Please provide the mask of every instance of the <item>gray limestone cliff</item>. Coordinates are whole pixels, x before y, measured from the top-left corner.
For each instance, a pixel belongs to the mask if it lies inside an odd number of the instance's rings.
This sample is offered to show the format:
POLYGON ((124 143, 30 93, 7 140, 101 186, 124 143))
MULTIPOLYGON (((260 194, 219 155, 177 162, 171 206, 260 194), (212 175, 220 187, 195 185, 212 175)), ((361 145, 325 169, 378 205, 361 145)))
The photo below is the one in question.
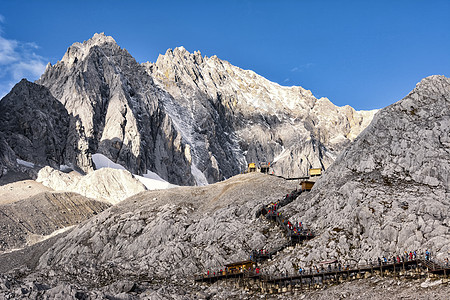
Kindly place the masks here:
POLYGON ((310 167, 328 167, 342 149, 360 133, 371 121, 375 111, 356 111, 349 106, 337 107, 326 98, 316 99, 311 92, 298 86, 286 87, 276 84, 249 70, 244 70, 216 57, 204 57, 198 52, 190 53, 182 47, 173 50, 169 49, 165 55, 160 55, 155 63, 144 63, 148 71, 161 88, 169 92, 174 98, 167 98, 164 102, 168 112, 175 119, 183 117, 183 122, 189 125, 185 133, 190 139, 193 152, 197 155, 196 159, 200 165, 207 169, 207 178, 236 175, 236 170, 242 170, 248 162, 272 162, 273 171, 277 174, 289 177, 306 176, 310 167))
POLYGON ((8 172, 8 168, 14 168, 16 165, 16 157, 14 152, 10 147, 8 144, 6 139, 3 133, 0 130, 0 178, 5 174, 8 172))
POLYGON ((43 86, 29 82, 23 78, 0 102, 0 147, 4 148, 0 164, 13 170, 19 168, 16 159, 20 159, 34 164, 40 167, 48 165, 58 169, 63 164, 75 169, 90 159, 86 148, 83 144, 83 129, 78 118, 68 113, 64 106, 57 99, 53 97, 49 90, 43 86))
MULTIPOLYGON (((127 51, 119 47, 112 37, 108 37, 103 34, 96 34, 90 40, 70 46, 63 58, 53 66, 49 65, 37 83, 46 86, 51 92, 65 107, 69 113, 79 118, 85 137, 82 142, 87 146, 89 154, 102 153, 115 162, 125 166, 131 173, 142 174, 150 170, 157 173, 163 178, 175 184, 195 184, 194 178, 190 171, 190 163, 185 155, 186 147, 179 134, 175 129, 172 121, 158 102, 166 94, 154 85, 152 79, 127 51)), ((84 171, 91 171, 93 167, 92 160, 88 157, 79 164, 84 171)))
MULTIPOLYGON (((90 154, 98 152, 123 165, 132 173, 141 174, 151 170, 170 182, 178 184, 206 184, 222 180, 242 172, 248 162, 271 161, 276 174, 287 176, 305 175, 309 167, 328 167, 339 152, 369 124, 374 112, 357 112, 349 107, 336 107, 326 98, 316 99, 311 92, 299 87, 283 87, 269 81, 251 71, 245 71, 215 57, 210 58, 204 57, 198 52, 191 54, 181 47, 160 56, 155 64, 138 64, 128 52, 118 46, 112 38, 101 34, 96 34, 90 40, 72 45, 62 59, 54 66, 49 66, 38 82, 48 87, 54 96, 64 104, 68 112, 79 118, 84 129, 85 143, 90 154)), ((88 172, 92 166, 87 159, 81 167, 88 172)))
POLYGON ((64 163, 64 154, 69 127, 69 116, 65 108, 58 100, 54 98, 46 88, 27 81, 23 78, 0 103, 0 129, 3 133, 4 139, 15 154, 25 161, 31 161, 37 164, 54 166, 59 168, 59 165, 64 163))

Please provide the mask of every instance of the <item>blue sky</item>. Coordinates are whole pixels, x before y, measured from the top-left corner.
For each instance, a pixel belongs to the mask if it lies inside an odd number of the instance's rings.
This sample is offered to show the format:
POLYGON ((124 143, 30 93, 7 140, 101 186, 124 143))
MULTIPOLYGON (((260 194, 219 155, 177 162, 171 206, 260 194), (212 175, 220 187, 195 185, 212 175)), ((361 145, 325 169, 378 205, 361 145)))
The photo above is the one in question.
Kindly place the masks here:
POLYGON ((14 84, 24 77, 33 80, 38 78, 48 62, 54 63, 61 59, 67 49, 72 43, 87 40, 96 32, 103 32, 114 37, 120 46, 127 49, 139 62, 156 61, 158 54, 181 45, 191 52, 199 49, 206 56, 215 55, 239 67, 252 70, 272 81, 288 86, 299 85, 312 91, 316 97, 327 97, 338 106, 349 104, 357 109, 370 109, 384 107, 401 99, 424 77, 435 74, 450 75, 450 0, 366 1, 282 1, 173 1, 49 1, 0 1, 0 96, 6 94, 14 84))

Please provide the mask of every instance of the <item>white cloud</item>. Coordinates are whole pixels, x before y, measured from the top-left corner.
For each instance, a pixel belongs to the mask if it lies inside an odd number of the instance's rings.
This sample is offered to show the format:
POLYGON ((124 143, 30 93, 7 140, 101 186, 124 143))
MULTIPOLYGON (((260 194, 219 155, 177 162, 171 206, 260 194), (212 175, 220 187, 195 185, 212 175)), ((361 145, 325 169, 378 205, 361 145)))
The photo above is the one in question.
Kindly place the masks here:
POLYGON ((294 67, 289 71, 294 72, 301 72, 305 70, 306 69, 310 68, 314 66, 314 63, 308 63, 298 66, 294 67))
POLYGON ((41 60, 37 59, 31 59, 33 60, 25 61, 21 61, 16 64, 15 65, 14 69, 12 72, 12 77, 15 81, 19 81, 23 78, 27 78, 29 77, 33 78, 37 78, 43 73, 45 69, 45 65, 41 60))
MULTIPOLYGON (((15 84, 23 78, 26 78, 31 81, 38 79, 40 75, 44 72, 46 64, 46 60, 41 56, 34 52, 39 48, 37 44, 33 42, 22 42, 11 39, 7 39, 2 36, 3 33, 0 29, 0 99, 8 93, 15 84)), ((4 17, 0 14, 0 24, 5 21, 4 17)))
POLYGON ((18 42, 14 40, 8 40, 0 36, 0 65, 6 65, 18 60, 19 58, 19 54, 14 50, 18 47, 18 42))

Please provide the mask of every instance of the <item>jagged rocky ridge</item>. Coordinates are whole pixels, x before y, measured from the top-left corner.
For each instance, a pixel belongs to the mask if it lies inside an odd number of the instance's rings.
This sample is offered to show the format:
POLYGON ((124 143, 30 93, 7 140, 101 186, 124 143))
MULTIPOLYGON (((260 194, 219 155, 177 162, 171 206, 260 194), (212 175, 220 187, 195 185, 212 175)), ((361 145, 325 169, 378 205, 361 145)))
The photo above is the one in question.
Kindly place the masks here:
POLYGON ((95 153, 102 153, 114 161, 124 166, 133 174, 142 174, 149 170, 155 171, 163 178, 173 183, 189 185, 195 183, 186 154, 186 146, 180 135, 175 129, 171 120, 159 103, 165 93, 154 85, 152 79, 127 51, 119 47, 112 38, 101 34, 95 34, 93 38, 83 43, 74 43, 67 51, 62 60, 53 66, 49 65, 37 83, 48 87, 52 94, 66 107, 67 111, 80 119, 84 134, 77 144, 87 148, 87 155, 78 165, 85 171, 92 171, 93 165, 90 156, 95 153))
POLYGON ((159 87, 169 92, 173 98, 165 98, 163 103, 174 120, 184 117, 178 123, 186 124, 184 134, 194 148, 201 165, 217 164, 223 176, 228 177, 248 162, 271 162, 274 173, 290 177, 306 176, 310 167, 328 167, 340 151, 369 124, 375 111, 356 111, 349 106, 337 107, 325 98, 316 99, 310 91, 298 86, 284 87, 269 81, 251 70, 243 70, 215 56, 203 57, 200 52, 189 53, 186 49, 180 47, 173 50, 169 49, 165 55, 160 55, 155 63, 144 63, 147 70, 159 87))
POLYGON ((150 170, 169 182, 180 185, 200 185, 216 182, 240 173, 248 162, 271 161, 276 174, 287 176, 305 175, 309 167, 327 167, 350 140, 354 139, 373 117, 374 112, 357 112, 349 107, 336 107, 327 98, 315 99, 311 92, 299 87, 283 87, 269 81, 251 71, 245 71, 215 57, 202 57, 199 52, 191 54, 181 47, 160 56, 155 64, 139 64, 126 50, 119 47, 112 37, 96 33, 90 40, 70 46, 62 59, 53 66, 49 64, 36 85, 22 81, 2 100, 4 108, 0 112, 1 129, 0 146, 7 150, 0 160, 5 168, 15 157, 41 165, 49 165, 55 168, 64 165, 85 172, 93 171, 92 154, 102 153, 134 174, 143 174, 150 170), (18 114, 24 114, 25 121, 18 118, 18 114), (55 104, 56 99, 63 105, 55 104))

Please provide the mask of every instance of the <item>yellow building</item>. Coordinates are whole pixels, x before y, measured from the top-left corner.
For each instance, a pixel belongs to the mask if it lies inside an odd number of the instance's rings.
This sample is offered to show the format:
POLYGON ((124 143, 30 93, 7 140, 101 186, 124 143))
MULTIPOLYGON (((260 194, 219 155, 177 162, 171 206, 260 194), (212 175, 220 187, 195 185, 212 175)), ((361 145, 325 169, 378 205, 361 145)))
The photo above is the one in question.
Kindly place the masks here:
POLYGON ((309 171, 309 173, 310 177, 317 176, 321 176, 322 173, 322 169, 320 168, 311 168, 309 171))
POLYGON ((302 191, 308 191, 312 189, 314 185, 314 182, 310 181, 302 181, 301 184, 302 191))
POLYGON ((234 273, 238 272, 242 272, 245 270, 253 269, 254 267, 254 262, 250 260, 246 261, 237 262, 225 265, 226 269, 227 267, 228 272, 234 273))

